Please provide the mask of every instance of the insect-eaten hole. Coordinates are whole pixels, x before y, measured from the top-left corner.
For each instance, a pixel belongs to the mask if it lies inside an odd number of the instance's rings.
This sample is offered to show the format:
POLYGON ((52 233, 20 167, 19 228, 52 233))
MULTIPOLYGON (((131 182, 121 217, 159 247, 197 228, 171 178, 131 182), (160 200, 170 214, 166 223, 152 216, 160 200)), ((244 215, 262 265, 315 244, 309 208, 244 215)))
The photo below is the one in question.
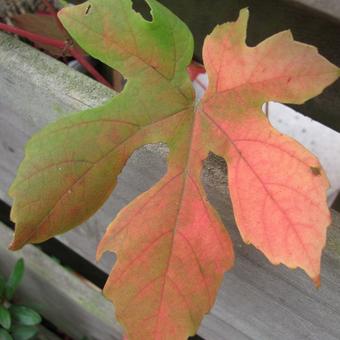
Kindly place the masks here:
POLYGON ((88 15, 90 13, 92 6, 90 3, 86 8, 85 11, 85 15, 88 15))
POLYGON ((145 0, 132 0, 132 8, 138 13, 147 21, 151 22, 152 20, 152 16, 150 12, 151 9, 145 0))
POLYGON ((321 169, 322 168, 318 167, 311 166, 310 169, 313 175, 316 176, 320 176, 321 174, 321 169))

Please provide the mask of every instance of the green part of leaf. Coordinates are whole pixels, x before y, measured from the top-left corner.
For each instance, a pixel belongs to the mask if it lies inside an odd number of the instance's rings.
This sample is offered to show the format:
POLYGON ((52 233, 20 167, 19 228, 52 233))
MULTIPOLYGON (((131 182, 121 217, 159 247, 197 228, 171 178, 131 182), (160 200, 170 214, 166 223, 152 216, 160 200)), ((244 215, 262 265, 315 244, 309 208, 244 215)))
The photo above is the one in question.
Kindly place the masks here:
MULTIPOLYGON (((156 71, 165 81, 171 81, 174 88, 180 88, 188 79, 185 69, 190 62, 193 54, 193 39, 190 31, 182 21, 165 7, 154 0, 146 0, 150 7, 153 20, 151 22, 147 21, 138 13, 134 11, 130 0, 90 0, 76 7, 63 9, 59 14, 61 21, 71 35, 89 54, 115 69, 119 70, 125 77, 133 79, 134 84, 145 86, 145 72, 156 71)), ((186 91, 191 95, 191 82, 190 87, 186 91)))
POLYGON ((12 305, 9 310, 12 317, 15 321, 23 325, 31 326, 34 325, 40 324, 42 319, 40 315, 35 311, 27 307, 23 306, 12 305))
POLYGON ((9 312, 4 306, 0 305, 0 324, 4 329, 9 330, 11 326, 11 316, 9 312))
POLYGON ((28 340, 33 338, 37 335, 38 331, 38 329, 34 326, 15 325, 15 326, 12 327, 11 332, 12 336, 14 340, 28 340))
POLYGON ((153 0, 148 2, 152 10, 153 22, 148 22, 139 14, 132 10, 131 1, 105 0, 94 0, 78 6, 65 8, 60 12, 59 17, 73 38, 78 41, 82 48, 97 58, 120 71, 128 80, 124 91, 110 100, 101 107, 73 114, 49 125, 33 136, 26 147, 25 158, 19 168, 17 176, 10 189, 10 194, 14 200, 10 218, 16 223, 15 239, 11 245, 12 250, 20 249, 26 243, 39 243, 55 235, 63 233, 82 223, 99 209, 114 189, 117 179, 128 159, 135 150, 145 144, 166 142, 170 139, 181 122, 181 113, 193 109, 194 93, 187 71, 193 52, 193 38, 185 24, 162 5, 153 0), (165 127, 169 127, 165 133, 165 127))
POLYGON ((0 329, 0 339, 3 340, 13 340, 12 336, 10 335, 8 331, 4 329, 0 329))
POLYGON ((19 259, 15 265, 12 272, 11 272, 10 276, 7 281, 5 289, 5 295, 7 300, 11 300, 13 297, 15 292, 21 281, 23 277, 24 271, 24 261, 23 259, 19 259))

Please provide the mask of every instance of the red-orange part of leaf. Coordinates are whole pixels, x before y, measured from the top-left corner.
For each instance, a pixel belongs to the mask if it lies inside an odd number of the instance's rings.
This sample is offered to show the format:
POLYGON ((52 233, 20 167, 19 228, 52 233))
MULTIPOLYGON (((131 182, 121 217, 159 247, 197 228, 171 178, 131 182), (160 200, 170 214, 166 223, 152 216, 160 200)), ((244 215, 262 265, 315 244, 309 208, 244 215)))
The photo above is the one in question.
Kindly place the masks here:
POLYGON ((105 250, 114 250, 119 258, 106 284, 104 291, 105 295, 112 300, 116 307, 116 317, 124 325, 129 339, 184 339, 196 333, 202 318, 212 307, 225 270, 231 267, 233 260, 233 252, 230 241, 218 217, 207 201, 197 178, 183 170, 170 172, 155 186, 122 211, 109 228, 98 249, 98 257, 105 250))
POLYGON ((316 48, 294 41, 289 31, 277 34, 254 47, 248 47, 245 42, 248 17, 248 11, 243 9, 237 22, 218 26, 211 35, 206 38, 203 51, 205 64, 209 78, 209 86, 201 104, 201 112, 210 128, 204 130, 210 137, 212 151, 226 158, 228 165, 229 188, 237 224, 245 242, 254 244, 260 250, 275 264, 282 263, 292 268, 299 267, 305 270, 318 285, 319 281, 321 252, 325 244, 327 227, 330 223, 330 214, 326 202, 327 179, 318 160, 302 146, 292 139, 281 134, 273 128, 263 114, 261 107, 266 101, 273 100, 288 103, 302 103, 318 94, 327 86, 338 78, 340 70, 318 54, 316 48), (318 174, 312 169, 318 169, 318 174))

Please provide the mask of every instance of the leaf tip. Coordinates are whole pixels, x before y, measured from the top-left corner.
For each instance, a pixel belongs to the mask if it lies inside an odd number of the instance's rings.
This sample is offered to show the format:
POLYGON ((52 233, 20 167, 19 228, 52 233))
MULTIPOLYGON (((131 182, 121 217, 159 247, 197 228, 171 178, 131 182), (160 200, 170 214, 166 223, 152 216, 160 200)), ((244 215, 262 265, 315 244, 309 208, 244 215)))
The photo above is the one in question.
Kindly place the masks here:
POLYGON ((9 243, 8 249, 12 251, 16 251, 21 249, 24 246, 19 244, 18 244, 15 239, 15 237, 10 244, 9 243))
POLYGON ((64 26, 64 22, 63 21, 68 15, 73 14, 79 14, 88 15, 91 9, 92 5, 89 1, 85 1, 84 3, 76 5, 77 6, 70 6, 64 7, 58 11, 57 15, 59 19, 62 23, 64 26))
POLYGON ((242 8, 239 13, 239 17, 238 20, 248 20, 249 18, 249 8, 247 7, 243 8, 242 8))
POLYGON ((64 14, 67 7, 65 7, 61 9, 57 12, 57 17, 61 20, 64 14))
POLYGON ((242 41, 245 41, 246 39, 248 25, 250 14, 248 6, 240 10, 238 19, 236 20, 235 24, 240 27, 240 29, 243 34, 242 41))
POLYGON ((29 238, 19 238, 15 233, 12 242, 9 244, 8 249, 12 251, 17 251, 23 248, 26 244, 30 242, 32 240, 29 238))

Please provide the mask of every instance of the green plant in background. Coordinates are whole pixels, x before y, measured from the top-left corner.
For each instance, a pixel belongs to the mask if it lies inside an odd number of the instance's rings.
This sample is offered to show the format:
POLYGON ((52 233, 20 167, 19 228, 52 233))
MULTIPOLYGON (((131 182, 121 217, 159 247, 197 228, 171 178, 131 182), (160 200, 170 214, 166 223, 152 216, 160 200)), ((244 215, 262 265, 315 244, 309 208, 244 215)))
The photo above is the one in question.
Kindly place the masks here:
POLYGON ((0 274, 0 340, 26 340, 34 338, 38 331, 37 326, 41 321, 41 316, 35 311, 25 306, 15 304, 13 301, 14 294, 22 279, 24 274, 24 263, 23 259, 19 259, 16 263, 12 272, 7 280, 0 274))

